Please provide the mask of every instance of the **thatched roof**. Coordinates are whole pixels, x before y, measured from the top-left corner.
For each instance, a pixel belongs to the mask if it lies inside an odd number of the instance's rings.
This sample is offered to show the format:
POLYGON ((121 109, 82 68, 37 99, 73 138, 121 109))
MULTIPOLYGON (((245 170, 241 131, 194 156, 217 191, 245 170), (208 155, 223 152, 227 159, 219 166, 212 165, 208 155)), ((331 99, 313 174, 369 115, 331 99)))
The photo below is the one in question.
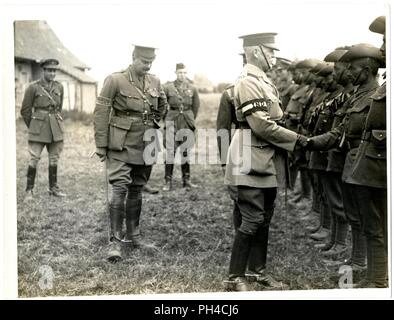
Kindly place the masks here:
POLYGON ((91 69, 76 57, 64 46, 56 35, 49 26, 46 21, 40 20, 20 20, 14 22, 14 37, 15 41, 14 46, 14 54, 15 58, 31 60, 37 62, 44 58, 55 58, 59 60, 60 64, 66 67, 72 67, 84 70, 85 69, 91 69))

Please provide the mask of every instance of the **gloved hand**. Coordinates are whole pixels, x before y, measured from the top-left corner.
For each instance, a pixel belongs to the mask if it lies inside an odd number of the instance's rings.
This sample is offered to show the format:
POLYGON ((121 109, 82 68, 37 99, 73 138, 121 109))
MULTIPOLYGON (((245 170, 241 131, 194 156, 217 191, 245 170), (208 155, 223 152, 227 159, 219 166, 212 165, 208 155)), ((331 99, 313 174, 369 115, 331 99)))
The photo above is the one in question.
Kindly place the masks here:
POLYGON ((312 140, 304 135, 298 134, 297 141, 296 140, 296 145, 300 146, 302 148, 307 148, 311 146, 312 142, 312 140))
POLYGON ((99 147, 97 147, 95 152, 99 158, 101 162, 105 161, 105 160, 107 156, 107 148, 99 147))

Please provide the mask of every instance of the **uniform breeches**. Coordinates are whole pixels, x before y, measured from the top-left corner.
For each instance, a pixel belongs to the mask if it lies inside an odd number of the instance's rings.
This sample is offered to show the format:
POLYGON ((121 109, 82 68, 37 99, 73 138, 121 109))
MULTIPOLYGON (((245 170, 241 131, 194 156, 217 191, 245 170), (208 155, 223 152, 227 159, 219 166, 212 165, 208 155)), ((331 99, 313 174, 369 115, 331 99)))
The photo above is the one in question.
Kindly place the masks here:
POLYGON ((49 166, 57 166, 60 155, 63 150, 64 143, 63 141, 48 143, 35 142, 29 141, 28 144, 28 148, 30 155, 30 159, 29 166, 36 168, 40 158, 43 149, 45 146, 48 152, 49 166))
POLYGON ((242 220, 239 229, 242 233, 247 234, 254 235, 260 226, 269 226, 272 217, 274 212, 275 200, 277 192, 277 188, 257 188, 246 186, 238 186, 237 189, 238 190, 237 201, 242 220))
POLYGON ((148 182, 152 170, 152 166, 129 164, 112 158, 108 158, 108 176, 109 182, 112 186, 112 191, 111 206, 123 208, 126 195, 128 199, 142 199, 141 193, 142 187, 148 182))

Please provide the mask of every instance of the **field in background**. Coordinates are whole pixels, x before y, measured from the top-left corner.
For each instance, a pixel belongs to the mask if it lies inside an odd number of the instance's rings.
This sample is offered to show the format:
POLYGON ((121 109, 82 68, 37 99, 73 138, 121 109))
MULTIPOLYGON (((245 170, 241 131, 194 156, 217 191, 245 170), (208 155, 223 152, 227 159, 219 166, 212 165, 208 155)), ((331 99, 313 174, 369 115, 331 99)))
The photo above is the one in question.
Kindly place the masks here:
MULTIPOLYGON (((162 293, 223 292, 223 281, 227 276, 231 247, 233 239, 232 218, 232 205, 223 182, 220 165, 192 165, 192 182, 199 186, 188 193, 181 188, 179 165, 175 170, 175 191, 155 195, 144 195, 141 225, 144 238, 157 246, 156 250, 134 250, 124 247, 125 258, 119 264, 110 264, 105 261, 108 228, 105 207, 105 180, 103 164, 88 155, 94 150, 93 127, 85 122, 65 121, 66 134, 65 146, 59 166, 59 183, 69 196, 63 200, 49 197, 47 193, 47 152, 43 152, 39 166, 35 190, 35 201, 30 205, 23 204, 28 159, 27 142, 27 130, 22 120, 17 120, 17 156, 18 274, 19 296, 24 297, 43 296, 106 295, 162 293)), ((285 210, 283 195, 277 198, 277 208, 272 222, 269 251, 269 270, 275 278, 280 279, 293 289, 310 289, 337 288, 339 274, 337 268, 327 268, 313 242, 305 234, 305 222, 300 222, 296 209, 285 210)), ((220 94, 201 95, 201 106, 197 123, 197 128, 215 128, 216 115, 220 94)), ((149 184, 153 187, 162 188, 164 165, 155 165, 149 184)), ((252 289, 257 290, 264 289, 256 284, 252 289)))

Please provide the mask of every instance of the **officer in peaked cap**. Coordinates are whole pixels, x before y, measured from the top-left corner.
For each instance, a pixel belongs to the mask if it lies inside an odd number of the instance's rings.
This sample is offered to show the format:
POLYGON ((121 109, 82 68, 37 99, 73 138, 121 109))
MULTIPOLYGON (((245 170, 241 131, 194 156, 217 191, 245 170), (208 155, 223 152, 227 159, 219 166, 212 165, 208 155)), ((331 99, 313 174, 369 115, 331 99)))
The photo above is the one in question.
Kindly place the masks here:
POLYGON ((53 58, 41 60, 40 65, 42 69, 42 78, 30 84, 26 90, 22 104, 21 110, 21 114, 25 122, 29 129, 28 146, 31 157, 28 168, 25 201, 31 201, 33 198, 33 191, 37 168, 43 148, 46 147, 48 151, 49 162, 48 173, 49 187, 48 191, 51 196, 62 197, 66 196, 60 189, 57 182, 57 175, 58 161, 63 148, 63 120, 60 114, 63 104, 64 89, 62 84, 55 80, 57 70, 59 65, 59 61, 53 58))
MULTIPOLYGON (((165 118, 165 130, 164 143, 166 148, 165 175, 165 185, 163 188, 164 191, 169 191, 173 189, 172 181, 175 155, 177 149, 184 142, 174 138, 180 130, 190 135, 187 141, 194 142, 195 119, 199 110, 200 102, 198 91, 189 81, 187 77, 187 70, 185 64, 181 63, 177 63, 175 69, 176 77, 175 81, 169 82, 164 85, 164 90, 168 100, 169 109, 165 118)), ((182 175, 183 187, 189 190, 194 187, 190 180, 190 170, 189 155, 192 144, 190 144, 182 153, 181 167, 182 175)))
POLYGON ((112 187, 112 195, 109 206, 110 224, 110 242, 107 259, 112 262, 122 259, 120 242, 130 243, 135 247, 146 247, 147 245, 142 239, 139 226, 142 207, 142 189, 149 179, 158 151, 158 139, 157 135, 158 123, 163 116, 167 106, 167 100, 159 79, 155 76, 148 73, 156 56, 154 47, 135 45, 132 58, 132 64, 123 71, 113 73, 106 78, 99 96, 96 101, 96 106, 94 112, 94 126, 96 149, 96 153, 102 161, 107 161, 108 179, 112 187), (157 146, 151 152, 144 152, 148 144, 157 146), (153 142, 144 141, 144 135, 152 136, 153 142), (126 231, 124 235, 122 228, 125 219, 126 231))
POLYGON ((279 126, 275 121, 280 120, 283 114, 279 104, 279 94, 276 88, 268 78, 266 72, 272 67, 274 59, 274 50, 278 50, 274 40, 275 33, 260 33, 241 37, 247 62, 241 75, 235 83, 235 93, 234 102, 237 120, 241 126, 236 131, 232 139, 228 154, 225 177, 225 184, 237 187, 237 193, 238 205, 242 221, 236 232, 231 255, 229 271, 229 279, 226 283, 228 290, 247 291, 246 270, 248 266, 250 279, 255 280, 268 287, 283 288, 284 285, 265 272, 270 221, 274 212, 274 205, 277 189, 276 173, 274 160, 275 156, 275 150, 274 146, 289 151, 293 151, 297 143, 305 146, 306 138, 279 126))
MULTIPOLYGON (((388 253, 387 206, 387 164, 386 155, 387 151, 386 128, 386 82, 384 82, 374 93, 371 97, 370 109, 366 119, 362 136, 362 142, 357 153, 352 170, 352 176, 353 182, 357 187, 357 193, 358 201, 363 204, 360 209, 364 220, 364 231, 367 241, 367 278, 356 285, 358 287, 388 287, 388 253)), ((383 35, 383 43, 380 49, 383 57, 385 57, 385 16, 380 16, 373 21, 369 28, 372 31, 383 35)))
POLYGON ((328 150, 338 147, 345 148, 346 154, 344 168, 342 173, 344 210, 347 218, 351 226, 352 234, 352 253, 351 264, 354 273, 366 268, 366 238, 362 231, 362 224, 363 218, 360 213, 365 200, 361 202, 355 198, 357 191, 351 174, 355 156, 359 148, 362 138, 362 131, 369 109, 371 97, 378 87, 377 78, 378 67, 382 64, 382 56, 379 49, 368 44, 359 44, 351 47, 339 60, 341 62, 346 62, 350 63, 349 70, 352 76, 353 85, 357 85, 357 88, 347 102, 349 106, 343 121, 338 127, 324 134, 314 137, 310 139, 312 149, 317 150, 328 150))

